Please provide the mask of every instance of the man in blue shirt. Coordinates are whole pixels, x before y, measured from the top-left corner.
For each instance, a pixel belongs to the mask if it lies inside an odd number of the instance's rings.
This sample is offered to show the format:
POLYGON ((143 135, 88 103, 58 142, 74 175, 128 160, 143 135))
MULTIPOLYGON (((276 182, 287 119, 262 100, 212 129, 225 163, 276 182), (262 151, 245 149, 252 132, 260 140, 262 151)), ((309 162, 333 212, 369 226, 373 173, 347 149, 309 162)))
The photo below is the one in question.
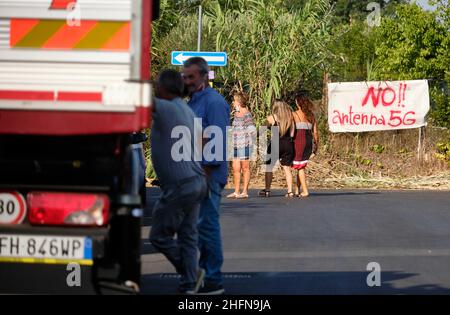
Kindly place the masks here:
POLYGON ((209 195, 202 203, 200 211, 198 229, 199 233, 200 267, 206 271, 204 286, 199 290, 199 294, 223 294, 224 292, 221 270, 223 259, 220 224, 220 204, 222 191, 227 182, 228 168, 226 158, 226 136, 230 118, 230 107, 223 97, 208 85, 208 79, 209 69, 206 60, 198 57, 188 59, 184 64, 183 73, 185 86, 190 97, 188 104, 196 116, 202 120, 203 137, 202 166, 207 176, 209 191, 209 195))

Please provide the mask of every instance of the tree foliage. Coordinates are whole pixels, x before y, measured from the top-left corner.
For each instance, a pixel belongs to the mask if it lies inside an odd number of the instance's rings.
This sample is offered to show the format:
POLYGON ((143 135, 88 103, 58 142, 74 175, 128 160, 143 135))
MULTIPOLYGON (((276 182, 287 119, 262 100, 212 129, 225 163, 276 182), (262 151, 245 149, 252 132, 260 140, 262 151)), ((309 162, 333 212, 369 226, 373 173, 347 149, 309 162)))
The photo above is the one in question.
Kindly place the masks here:
POLYGON ((329 48, 332 53, 332 59, 329 60, 330 80, 337 82, 372 80, 372 68, 375 56, 375 43, 373 35, 373 31, 364 21, 356 20, 351 24, 343 24, 339 25, 334 28, 335 40, 329 48))
POLYGON ((443 20, 438 19, 439 12, 426 12, 418 6, 414 5, 401 5, 397 7, 395 16, 383 20, 381 26, 377 28, 374 35, 376 39, 375 60, 375 77, 380 80, 400 80, 429 79, 433 109, 431 116, 438 125, 450 127, 450 113, 448 89, 449 79, 450 50, 449 31, 443 20))
POLYGON ((253 112, 259 117, 267 115, 274 98, 286 97, 290 93, 301 88, 320 89, 321 75, 328 52, 327 43, 331 37, 326 28, 331 19, 330 5, 325 0, 312 0, 297 8, 279 7, 276 2, 258 1, 252 1, 250 10, 242 12, 222 10, 219 5, 209 14, 214 27, 220 29, 215 38, 215 48, 219 51, 226 50, 229 55, 229 65, 218 70, 219 75, 227 86, 240 90, 246 90, 251 95, 253 112))
MULTIPOLYGON (((227 67, 216 69, 217 80, 221 82, 225 91, 244 90, 251 95, 251 107, 258 121, 262 121, 264 116, 268 114, 273 99, 284 96, 302 87, 319 90, 320 96, 321 77, 329 52, 326 44, 330 41, 329 25, 331 18, 331 6, 327 0, 307 0, 302 3, 292 1, 280 6, 281 1, 253 0, 240 1, 232 0, 208 1, 204 9, 202 50, 227 51, 229 60, 227 67)), ((170 50, 195 50, 196 44, 197 21, 195 14, 190 14, 187 19, 173 28, 164 39, 157 42, 158 50, 155 50, 157 64, 167 66, 170 50)))
POLYGON ((337 23, 347 23, 351 21, 358 20, 363 21, 369 12, 368 9, 368 5, 372 3, 377 3, 380 5, 380 9, 383 10, 383 15, 386 16, 391 14, 396 5, 408 2, 405 0, 382 0, 378 1, 370 0, 331 0, 334 7, 334 21, 337 23))
POLYGON ((436 124, 449 127, 450 116, 448 87, 450 82, 449 60, 450 44, 450 12, 448 0, 430 0, 437 10, 429 12, 405 0, 379 0, 382 20, 379 27, 369 27, 366 22, 368 4, 371 0, 161 0, 161 19, 154 24, 152 66, 155 74, 162 68, 170 67, 170 52, 174 50, 197 50, 197 5, 202 4, 204 13, 203 22, 202 51, 227 51, 229 58, 227 67, 216 68, 216 82, 224 94, 234 90, 245 90, 251 94, 252 109, 260 122, 269 111, 272 100, 279 97, 287 98, 291 93, 299 89, 308 89, 314 98, 321 98, 323 73, 328 73, 332 81, 343 81, 430 79, 433 110, 431 116, 436 124))

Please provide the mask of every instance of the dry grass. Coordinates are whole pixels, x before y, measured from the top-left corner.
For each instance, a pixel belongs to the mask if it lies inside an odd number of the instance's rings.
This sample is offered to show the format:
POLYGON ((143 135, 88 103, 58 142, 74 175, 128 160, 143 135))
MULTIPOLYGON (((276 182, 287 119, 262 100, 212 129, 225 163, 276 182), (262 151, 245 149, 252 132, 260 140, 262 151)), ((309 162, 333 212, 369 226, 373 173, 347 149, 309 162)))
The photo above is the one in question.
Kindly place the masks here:
MULTIPOLYGON (((373 189, 420 189, 443 190, 450 190, 450 170, 446 170, 428 175, 417 175, 409 176, 405 174, 396 176, 384 174, 380 171, 371 173, 363 172, 356 173, 352 166, 347 163, 340 161, 329 163, 322 161, 311 161, 308 166, 307 171, 307 178, 310 188, 315 189, 321 188, 328 189, 358 188, 373 189), (340 165, 340 170, 329 165, 340 165)), ((274 173, 274 179, 272 185, 273 188, 287 188, 283 171, 280 169, 274 173)), ((259 170, 259 174, 255 168, 254 175, 251 180, 251 188, 264 188, 264 174, 259 170)), ((232 175, 229 179, 228 189, 232 187, 232 175)))

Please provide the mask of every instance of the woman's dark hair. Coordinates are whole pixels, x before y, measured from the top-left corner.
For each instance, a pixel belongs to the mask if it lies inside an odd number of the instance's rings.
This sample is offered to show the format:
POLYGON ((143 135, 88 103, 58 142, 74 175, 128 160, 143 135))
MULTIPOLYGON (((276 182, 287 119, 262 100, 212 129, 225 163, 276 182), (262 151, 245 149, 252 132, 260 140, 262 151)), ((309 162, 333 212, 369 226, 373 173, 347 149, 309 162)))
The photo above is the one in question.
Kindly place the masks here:
POLYGON ((233 97, 235 97, 239 99, 241 101, 242 107, 247 108, 248 106, 249 97, 246 93, 242 92, 238 92, 234 94, 233 97))
POLYGON ((308 94, 302 91, 295 95, 295 101, 296 105, 300 107, 300 108, 303 112, 310 123, 314 124, 315 120, 315 117, 313 112, 314 106, 314 105, 310 99, 309 100, 308 94))
POLYGON ((183 79, 181 75, 178 71, 177 71, 169 69, 162 71, 159 75, 157 80, 157 84, 164 88, 166 91, 175 96, 181 97, 183 96, 184 88, 184 84, 183 79))

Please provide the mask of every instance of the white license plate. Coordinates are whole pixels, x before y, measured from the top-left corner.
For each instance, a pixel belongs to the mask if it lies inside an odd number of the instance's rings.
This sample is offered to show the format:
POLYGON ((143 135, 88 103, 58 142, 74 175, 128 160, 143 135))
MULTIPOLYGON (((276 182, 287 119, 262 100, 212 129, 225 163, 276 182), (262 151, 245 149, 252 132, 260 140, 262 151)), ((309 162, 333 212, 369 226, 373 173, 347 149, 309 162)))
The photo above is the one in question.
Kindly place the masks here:
POLYGON ((88 237, 49 236, 39 235, 28 235, 0 234, 0 259, 4 261, 11 261, 34 262, 48 262, 87 261, 92 261, 92 240, 88 237))

